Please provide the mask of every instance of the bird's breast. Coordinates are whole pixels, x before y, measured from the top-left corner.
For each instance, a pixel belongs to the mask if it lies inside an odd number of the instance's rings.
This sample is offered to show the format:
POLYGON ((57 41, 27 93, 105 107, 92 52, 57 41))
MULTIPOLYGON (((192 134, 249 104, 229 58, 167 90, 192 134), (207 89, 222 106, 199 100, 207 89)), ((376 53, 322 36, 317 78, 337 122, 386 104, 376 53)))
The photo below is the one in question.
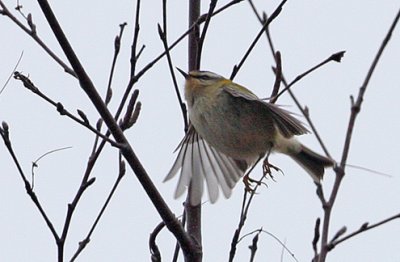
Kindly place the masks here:
POLYGON ((276 132, 271 118, 256 102, 233 97, 226 94, 221 93, 212 100, 205 97, 196 98, 189 110, 190 119, 194 127, 201 137, 207 141, 212 146, 218 150, 235 159, 241 159, 253 162, 270 149, 276 132))

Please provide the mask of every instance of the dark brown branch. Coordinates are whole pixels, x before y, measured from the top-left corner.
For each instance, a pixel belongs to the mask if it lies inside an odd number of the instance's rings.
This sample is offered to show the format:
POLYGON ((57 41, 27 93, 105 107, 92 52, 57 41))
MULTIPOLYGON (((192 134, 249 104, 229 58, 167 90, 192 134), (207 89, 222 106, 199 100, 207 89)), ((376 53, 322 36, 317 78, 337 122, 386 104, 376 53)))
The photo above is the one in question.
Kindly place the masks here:
POLYGON ((149 247, 151 254, 151 261, 154 262, 161 262, 161 254, 158 247, 156 243, 156 239, 158 235, 165 226, 165 224, 166 223, 162 222, 158 224, 150 235, 149 242, 149 247))
POLYGON ((184 124, 184 131, 186 132, 188 129, 188 122, 187 111, 185 103, 184 103, 181 95, 179 89, 177 82, 175 73, 172 61, 168 47, 167 32, 167 15, 166 0, 163 0, 163 28, 161 28, 158 24, 158 31, 164 47, 167 59, 168 65, 174 86, 175 92, 178 99, 178 102, 180 106, 184 124))
POLYGON ((120 30, 119 35, 116 36, 114 42, 114 53, 110 71, 108 85, 105 100, 105 104, 108 105, 111 99, 112 95, 112 82, 116 65, 117 60, 120 50, 121 43, 121 39, 123 35, 124 30, 127 23, 123 23, 121 24, 120 25, 120 30))
POLYGON ((312 241, 312 245, 314 253, 314 257, 313 262, 316 257, 317 257, 318 253, 318 244, 320 237, 320 225, 321 219, 317 217, 314 229, 314 237, 312 241))
POLYGON ((131 49, 131 56, 130 61, 131 65, 130 78, 133 78, 135 74, 136 70, 136 66, 138 57, 138 55, 136 52, 138 42, 140 27, 139 21, 140 19, 140 8, 141 2, 142 1, 138 0, 136 6, 136 11, 135 26, 132 44, 131 49))
MULTIPOLYGON (((179 255, 180 251, 180 247, 178 242, 177 241, 175 246, 174 253, 172 260, 172 262, 177 262, 178 260, 179 255)), ((185 227, 186 223, 186 213, 184 209, 181 221, 183 227, 185 227)))
POLYGON ((205 23, 198 42, 197 57, 197 64, 196 68, 199 69, 201 68, 201 56, 204 43, 206 35, 211 19, 213 13, 217 3, 217 0, 211 0, 210 2, 209 9, 207 13, 205 23))
POLYGON ((260 232, 258 232, 253 238, 252 243, 249 247, 249 248, 251 252, 250 256, 250 260, 248 261, 252 262, 254 261, 256 252, 258 248, 258 243, 260 232))
POLYGON ((94 105, 117 142, 124 146, 121 148, 121 152, 127 161, 155 207, 170 231, 172 232, 180 243, 183 251, 187 255, 196 253, 196 246, 183 229, 181 225, 169 208, 163 199, 147 173, 143 167, 116 121, 107 108, 80 62, 74 51, 69 43, 56 18, 49 4, 46 0, 38 0, 40 6, 55 36, 77 75, 81 86, 91 100, 94 105))
POLYGON ((275 54, 275 56, 276 66, 274 70, 275 76, 275 80, 273 88, 271 95, 270 103, 275 103, 277 99, 277 97, 276 97, 279 92, 281 81, 282 83, 282 67, 281 54, 278 50, 275 54))
MULTIPOLYGON (((188 191, 185 203, 185 210, 187 221, 186 227, 187 231, 190 236, 194 241, 197 247, 197 253, 190 258, 185 253, 185 260, 188 261, 198 262, 202 261, 202 239, 201 228, 202 224, 201 215, 201 205, 193 206, 190 204, 191 202, 192 183, 189 183, 188 191)), ((200 53, 198 52, 199 36, 199 25, 197 22, 200 16, 201 4, 201 0, 189 0, 189 8, 188 12, 189 16, 189 27, 190 29, 193 25, 193 29, 188 36, 188 67, 189 71, 194 70, 198 70, 197 65, 198 57, 196 56, 200 53)))

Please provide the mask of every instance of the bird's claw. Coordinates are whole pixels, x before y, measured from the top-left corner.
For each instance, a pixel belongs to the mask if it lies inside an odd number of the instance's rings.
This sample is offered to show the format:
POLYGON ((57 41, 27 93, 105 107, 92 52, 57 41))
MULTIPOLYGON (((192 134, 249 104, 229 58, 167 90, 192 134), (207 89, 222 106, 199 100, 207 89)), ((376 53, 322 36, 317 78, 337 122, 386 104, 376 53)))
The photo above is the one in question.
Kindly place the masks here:
POLYGON ((262 182, 251 178, 247 173, 243 178, 243 184, 244 182, 246 192, 247 192, 251 193, 255 191, 255 187, 252 186, 252 183, 255 183, 256 185, 256 187, 261 185, 262 183, 262 182))
POLYGON ((283 173, 281 169, 279 167, 275 166, 270 163, 269 162, 267 158, 265 158, 263 164, 263 173, 264 177, 270 176, 269 177, 274 181, 275 181, 274 177, 273 177, 271 169, 274 169, 276 171, 281 172, 283 173))

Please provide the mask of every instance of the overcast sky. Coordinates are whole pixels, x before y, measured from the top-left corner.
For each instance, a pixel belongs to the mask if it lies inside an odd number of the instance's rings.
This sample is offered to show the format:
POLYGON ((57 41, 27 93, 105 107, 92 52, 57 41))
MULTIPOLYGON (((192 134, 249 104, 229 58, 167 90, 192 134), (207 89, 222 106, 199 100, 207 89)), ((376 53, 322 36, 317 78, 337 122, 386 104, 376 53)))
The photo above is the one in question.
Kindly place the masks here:
MULTIPOLYGON (((284 75, 290 80, 337 51, 347 50, 342 63, 330 63, 297 84, 293 90, 303 105, 309 108, 312 119, 332 156, 340 160, 350 111, 350 95, 356 95, 379 46, 399 8, 399 2, 395 0, 373 1, 369 0, 331 1, 304 0, 287 2, 279 17, 270 26, 276 49, 281 50, 284 75)), ((390 177, 348 167, 333 213, 331 225, 332 234, 346 224, 350 233, 367 221, 373 223, 400 212, 399 142, 400 116, 400 73, 400 32, 397 28, 368 87, 363 106, 355 127, 348 163, 387 173, 390 177)), ((94 139, 93 134, 65 117, 61 117, 51 106, 24 88, 20 82, 12 79, 0 97, 0 120, 9 123, 12 143, 26 174, 30 177, 31 163, 47 151, 68 146, 73 148, 52 154, 41 160, 35 174, 35 191, 58 231, 62 228, 67 207, 78 189, 94 139)), ((130 49, 136 2, 125 1, 52 1, 52 6, 75 50, 100 93, 105 94, 113 51, 113 42, 122 22, 128 23, 123 39, 113 87, 114 95, 110 107, 114 111, 128 82, 130 49)), ((184 134, 182 119, 165 59, 153 67, 137 84, 142 110, 137 124, 126 134, 139 158, 166 201, 177 215, 181 215, 183 199, 172 199, 177 180, 161 183, 176 157, 173 152, 184 134)), ((268 188, 262 188, 254 201, 243 233, 263 228, 284 242, 299 261, 310 261, 313 255, 311 244, 316 217, 323 215, 311 178, 287 156, 273 155, 269 161, 281 168, 285 175, 275 174, 276 182, 268 181, 268 188)), ((129 169, 90 242, 77 261, 151 261, 147 243, 149 234, 160 221, 160 217, 146 196, 133 173, 129 169)), ((25 192, 24 186, 5 147, 0 145, 0 261, 55 261, 57 252, 53 238, 36 208, 25 192)), ((17 69, 27 75, 47 95, 73 112, 78 108, 84 111, 92 123, 96 122, 98 115, 76 80, 61 69, 38 45, 7 18, 2 16, 0 20, 0 87, 5 83, 23 50, 24 55, 17 69)), ((233 66, 238 63, 261 27, 247 2, 244 1, 212 19, 203 52, 202 68, 229 77, 233 66)), ((93 172, 97 182, 84 194, 73 218, 64 256, 68 261, 92 224, 118 174, 118 155, 116 150, 108 146, 100 158, 93 172)), ((221 198, 213 205, 206 203, 203 208, 203 229, 204 261, 227 261, 231 240, 239 219, 243 188, 241 181, 235 188, 230 199, 221 198)), ((400 222, 395 221, 358 236, 340 245, 329 254, 328 261, 399 261, 400 222)), ((274 63, 264 36, 234 80, 246 86, 262 98, 270 94, 274 79, 271 68, 274 63)), ((139 70, 164 50, 157 34, 157 23, 162 23, 161 1, 142 1, 141 26, 139 45, 146 45, 138 65, 139 70)), ((187 1, 168 1, 168 38, 171 43, 187 29, 187 1)), ((31 13, 39 35, 62 59, 66 61, 35 1, 20 1, 25 14, 31 13)), ((260 238, 256 261, 280 261, 282 245, 264 233, 260 238)), ((163 230, 158 241, 164 259, 170 262, 175 242, 169 231, 163 230)), ((187 69, 187 45, 185 40, 172 51, 172 59, 176 66, 187 69)), ((251 237, 240 242, 236 261, 248 261, 251 237)), ((301 137, 300 141, 319 152, 323 151, 311 133, 301 137)), ((254 1, 258 9, 271 13, 279 1, 254 1)), ((282 96, 278 102, 294 112, 300 113, 289 96, 282 96)), ((324 182, 325 191, 329 192, 334 176, 333 170, 327 170, 324 182)), ((253 176, 261 175, 261 167, 256 167, 253 176)), ((285 253, 283 261, 293 261, 289 254, 285 253)), ((10 10, 16 1, 5 1, 10 10)), ((208 9, 208 1, 204 1, 203 12, 208 9)), ((184 79, 178 78, 181 90, 184 79)), ((219 1, 219 7, 229 1, 219 1)))

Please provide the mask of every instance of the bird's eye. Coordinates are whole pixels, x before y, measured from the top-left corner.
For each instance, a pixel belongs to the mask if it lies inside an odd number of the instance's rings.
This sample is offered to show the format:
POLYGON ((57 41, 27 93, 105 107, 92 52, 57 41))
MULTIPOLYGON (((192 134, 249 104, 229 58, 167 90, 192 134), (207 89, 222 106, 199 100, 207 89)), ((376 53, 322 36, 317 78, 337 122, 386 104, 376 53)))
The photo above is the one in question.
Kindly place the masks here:
POLYGON ((212 78, 208 75, 200 75, 196 77, 203 80, 209 80, 212 78))

